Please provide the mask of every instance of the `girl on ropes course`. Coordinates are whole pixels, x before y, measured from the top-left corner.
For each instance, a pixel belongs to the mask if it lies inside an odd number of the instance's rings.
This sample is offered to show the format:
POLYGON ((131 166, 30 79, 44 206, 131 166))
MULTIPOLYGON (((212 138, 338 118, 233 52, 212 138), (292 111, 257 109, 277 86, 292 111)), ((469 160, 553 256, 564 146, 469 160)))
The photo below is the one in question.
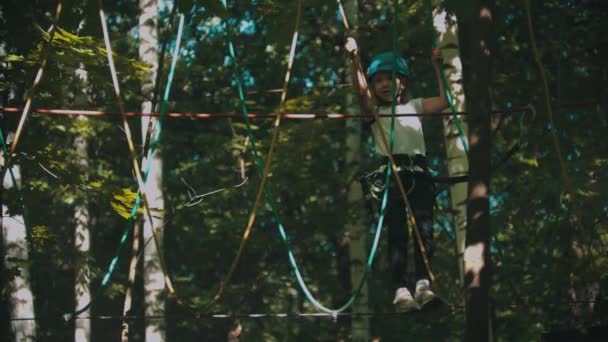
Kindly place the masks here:
MULTIPOLYGON (((388 236, 389 259, 392 285, 395 295, 393 302, 400 311, 418 310, 436 296, 431 290, 427 264, 433 253, 433 233, 434 185, 429 176, 430 171, 428 167, 423 130, 419 116, 402 116, 394 118, 394 127, 391 131, 391 117, 384 116, 368 121, 375 143, 376 153, 380 155, 382 164, 377 170, 366 176, 375 198, 380 199, 384 188, 384 173, 390 153, 392 153, 398 172, 411 206, 423 248, 414 248, 415 270, 415 283, 409 284, 407 274, 407 252, 409 236, 404 200, 394 182, 391 182, 385 214, 388 236), (393 131, 392 151, 387 151, 386 146, 380 140, 388 141, 393 131), (415 290, 413 297, 409 289, 415 290)), ((408 114, 439 113, 449 106, 440 78, 439 63, 442 56, 439 49, 432 49, 431 59, 437 79, 440 96, 427 98, 413 98, 409 90, 410 72, 406 59, 391 52, 387 52, 376 55, 372 60, 365 74, 362 68, 355 39, 348 37, 345 47, 352 61, 353 71, 353 86, 359 98, 363 113, 391 114, 394 109, 394 114, 408 114), (393 74, 397 75, 393 84, 393 74), (369 90, 368 81, 371 85, 369 90)))

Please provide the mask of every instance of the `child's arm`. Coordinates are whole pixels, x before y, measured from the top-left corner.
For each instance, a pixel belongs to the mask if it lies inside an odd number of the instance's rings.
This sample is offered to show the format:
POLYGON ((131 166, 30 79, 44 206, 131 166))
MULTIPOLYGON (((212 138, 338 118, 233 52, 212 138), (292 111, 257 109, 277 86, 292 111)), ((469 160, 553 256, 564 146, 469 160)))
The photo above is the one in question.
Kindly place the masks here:
POLYGON ((348 52, 351 59, 352 68, 353 76, 352 74, 353 83, 353 87, 360 100, 361 109, 366 114, 372 114, 372 111, 375 106, 371 92, 368 86, 365 74, 359 57, 357 44, 354 38, 348 37, 345 47, 348 52))
POLYGON ((438 113, 447 108, 449 104, 446 96, 444 87, 440 75, 439 64, 442 58, 441 50, 435 47, 432 51, 432 62, 436 77, 439 88, 439 96, 437 97, 425 98, 422 100, 423 112, 428 113, 438 113))

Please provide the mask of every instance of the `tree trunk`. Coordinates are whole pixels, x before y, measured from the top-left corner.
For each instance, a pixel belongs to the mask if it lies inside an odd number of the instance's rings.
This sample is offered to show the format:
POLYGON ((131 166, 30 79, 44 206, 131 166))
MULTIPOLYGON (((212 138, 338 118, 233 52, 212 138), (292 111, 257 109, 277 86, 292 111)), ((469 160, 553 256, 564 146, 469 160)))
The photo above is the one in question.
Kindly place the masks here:
MULTIPOLYGON (((145 316, 150 316, 163 317, 165 310, 165 303, 162 295, 165 285, 164 277, 162 272, 159 253, 163 250, 157 250, 155 243, 148 243, 144 248, 144 267, 143 271, 145 312, 145 316)), ((156 157, 150 161, 152 170, 148 176, 146 184, 146 192, 150 207, 155 209, 153 221, 154 226, 157 230, 157 237, 162 248, 163 234, 163 219, 164 201, 162 191, 162 161, 158 153, 156 157)), ((160 318, 156 318, 146 321, 146 341, 164 341, 165 333, 165 326, 164 319, 160 318)), ((143 224, 143 237, 144 241, 152 240, 152 228, 148 220, 145 220, 143 224)))
MULTIPOLYGON (((451 92, 455 109, 459 112, 464 112, 465 105, 464 89, 462 79, 462 64, 459 51, 458 28, 455 16, 448 14, 444 8, 437 6, 440 1, 436 0, 433 7, 433 23, 438 35, 437 47, 442 49, 444 64, 450 67, 444 69, 448 87, 451 92)), ((464 263, 463 259, 464 253, 466 230, 466 204, 468 183, 458 183, 450 187, 450 202, 452 213, 452 223, 456 236, 456 249, 458 257, 458 264, 461 284, 464 284, 464 263)), ((468 159, 453 117, 445 117, 443 123, 447 162, 449 176, 459 176, 466 175, 469 170, 468 159)), ((468 130, 465 118, 459 116, 465 136, 468 130)), ((451 112, 450 108, 445 112, 451 112)))
MULTIPOLYGON (((155 74, 158 68, 157 35, 157 23, 158 9, 156 0, 140 0, 139 35, 139 52, 140 60, 151 67, 152 72, 147 74, 142 83, 141 90, 144 97, 149 97, 153 94, 155 74)), ((160 259, 161 250, 157 250, 155 243, 149 243, 144 248, 144 262, 143 269, 145 316, 164 317, 165 303, 163 298, 164 280, 160 259)), ((163 238, 163 216, 164 202, 162 190, 162 160, 158 151, 152 160, 143 159, 142 166, 145 170, 150 162, 150 172, 147 178, 145 189, 150 208, 154 208, 154 215, 152 223, 158 232, 157 236, 161 245, 163 238)), ((161 318, 146 319, 145 337, 147 341, 161 342, 165 340, 165 321, 161 318)), ((145 141, 149 126, 153 129, 149 136, 154 136, 158 118, 142 117, 142 136, 145 141)), ((152 228, 148 220, 144 220, 143 227, 143 240, 147 241, 152 238, 152 228)), ((151 101, 144 101, 141 108, 143 112, 153 111, 151 101)))
MULTIPOLYGON (((88 262, 90 249, 90 229, 89 225, 90 219, 87 197, 82 197, 75 206, 74 215, 75 224, 74 243, 77 257, 74 289, 75 301, 75 311, 83 307, 91 301, 90 286, 90 271, 88 262)), ((83 342, 90 341, 91 331, 91 321, 87 319, 75 319, 74 341, 79 342, 83 342)), ((85 170, 88 166, 87 142, 85 137, 81 136, 77 136, 74 143, 79 165, 85 170)), ((79 116, 77 120, 88 120, 83 116, 79 116)), ((90 314, 90 309, 85 312, 90 314)))
MULTIPOLYGON (((137 264, 140 246, 140 228, 141 226, 139 222, 135 222, 133 228, 132 246, 131 259, 129 265, 128 281, 123 308, 123 317, 129 316, 133 315, 132 311, 133 293, 134 292, 135 276, 137 269, 137 264)), ((128 342, 129 338, 130 328, 128 319, 124 319, 121 328, 121 342, 128 342)))
MULTIPOLYGON (((76 311, 91 302, 90 283, 90 270, 89 266, 90 254, 90 224, 89 203, 86 195, 78 198, 74 210, 74 220, 75 224, 74 237, 74 246, 76 253, 75 279, 74 286, 75 311, 76 311)), ((76 162, 85 175, 89 166, 88 161, 88 144, 86 136, 82 135, 77 135, 74 141, 74 146, 76 158, 76 162)), ((82 82, 81 91, 75 94, 74 105, 79 107, 84 106, 89 106, 91 102, 88 95, 89 89, 88 84, 88 73, 82 64, 81 68, 76 70, 76 75, 82 82)), ((85 319, 75 319, 74 342, 86 342, 91 340, 91 320, 85 319)), ((86 116, 80 115, 76 119, 84 123, 88 120, 86 116)), ((90 310, 86 310, 85 316, 90 314, 90 310)))
MULTIPOLYGON (((346 235, 342 241, 348 244, 348 254, 349 258, 351 290, 355 289, 364 274, 367 258, 367 241, 366 237, 367 227, 365 217, 365 212, 364 200, 361 186, 358 176, 360 172, 362 154, 361 149, 361 123, 357 120, 346 120, 346 167, 351 172, 348 178, 352 181, 348 186, 348 193, 347 197, 350 219, 345 228, 346 235)), ((356 341, 369 341, 369 319, 365 316, 353 316, 351 320, 351 340, 356 341)), ((356 30, 358 23, 358 0, 344 2, 344 10, 352 28, 356 30)), ((352 312, 368 312, 368 288, 365 284, 352 308, 352 312)), ((348 92, 345 99, 348 114, 359 111, 359 102, 352 92, 348 92)), ((345 66, 346 74, 346 83, 353 83, 350 61, 348 58, 345 66)))
POLYGON ((489 197, 490 191, 490 115, 491 105, 489 91, 491 76, 491 63, 494 44, 493 37, 493 17, 491 1, 482 1, 476 0, 473 4, 468 27, 470 28, 470 49, 471 63, 466 75, 467 93, 467 102, 469 109, 470 174, 467 213, 468 225, 465 254, 466 318, 465 341, 480 342, 493 341, 489 291, 491 286, 490 229, 489 197))
MULTIPOLYGON (((12 208, 9 210, 3 199, 2 208, 2 240, 5 253, 5 270, 9 273, 7 287, 10 294, 10 319, 17 319, 26 318, 26 320, 11 320, 10 327, 15 341, 36 341, 36 328, 34 306, 34 298, 30 285, 29 274, 29 251, 28 249, 26 227, 23 215, 14 212, 21 212, 21 208, 12 208)), ((17 187, 21 189, 21 177, 19 165, 13 165, 12 169, 16 182, 17 187)), ((3 180, 3 191, 10 189, 13 185, 10 172, 7 171, 3 180)), ((7 160, 6 155, 3 160, 7 160)))

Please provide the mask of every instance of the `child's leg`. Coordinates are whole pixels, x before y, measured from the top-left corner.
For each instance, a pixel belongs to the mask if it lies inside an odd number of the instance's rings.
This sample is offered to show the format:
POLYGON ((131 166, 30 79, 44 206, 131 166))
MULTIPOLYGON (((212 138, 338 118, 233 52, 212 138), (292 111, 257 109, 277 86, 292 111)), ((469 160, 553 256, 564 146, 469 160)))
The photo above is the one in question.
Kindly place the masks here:
MULTIPOLYGON (((385 213, 385 224, 388 229, 388 244, 389 260, 391 275, 391 284, 394 290, 407 286, 407 248, 409 235, 408 231, 406 211, 403 201, 397 188, 391 184, 391 188, 385 213)), ((393 178, 390 183, 394 183, 393 178)))
MULTIPOLYGON (((412 207, 417 225, 426 254, 427 259, 430 263, 434 250, 433 231, 434 199, 434 189, 431 181, 419 176, 414 176, 415 182, 414 188, 408 197, 412 207)), ((428 274, 420 249, 418 242, 414 236, 414 255, 416 276, 416 280, 429 279, 428 274)))

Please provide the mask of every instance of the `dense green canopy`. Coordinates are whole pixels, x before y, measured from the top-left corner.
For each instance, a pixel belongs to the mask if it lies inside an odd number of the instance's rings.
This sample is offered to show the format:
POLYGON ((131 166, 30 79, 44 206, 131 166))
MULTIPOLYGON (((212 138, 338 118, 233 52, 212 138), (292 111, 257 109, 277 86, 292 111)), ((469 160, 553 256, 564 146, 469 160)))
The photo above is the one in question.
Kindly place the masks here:
MULTIPOLYGON (((492 219, 494 276, 492 294, 496 318, 496 335, 503 341, 539 340, 544 331, 596 326, 607 322, 606 295, 608 288, 608 149, 603 139, 608 128, 605 100, 608 96, 607 39, 603 32, 608 15, 605 1, 536 1, 531 5, 534 31, 548 77, 557 134, 575 193, 569 193, 551 139, 539 71, 531 52, 524 1, 495 1, 496 46, 490 94, 496 109, 529 107, 534 109, 493 114, 493 161, 495 166, 514 144, 522 144, 514 155, 492 174, 492 219), (573 289, 590 292, 585 298, 572 297, 573 289)), ((83 266, 73 262, 74 205, 87 198, 91 209, 93 289, 97 287, 128 223, 117 208, 130 209, 129 194, 137 191, 118 114, 79 120, 69 116, 31 114, 13 162, 22 166, 24 212, 28 224, 32 278, 40 340, 68 340, 73 334, 72 325, 63 323, 62 315, 73 310, 74 270, 83 266), (88 138, 88 168, 77 164, 73 144, 76 135, 88 138)), ((236 252, 259 185, 243 119, 167 118, 159 148, 164 162, 165 230, 165 255, 181 304, 168 297, 167 332, 168 340, 223 340, 235 320, 193 316, 192 310, 200 312, 213 297, 236 252), (190 186, 198 195, 241 183, 239 158, 245 158, 246 184, 207 196, 198 205, 188 206, 190 186)), ((187 25, 170 99, 171 112, 241 113, 221 23, 227 20, 246 89, 248 110, 253 113, 276 112, 281 94, 268 91, 282 86, 296 10, 295 1, 262 0, 233 2, 226 12, 219 1, 179 1, 187 25)), ((340 285, 337 268, 340 238, 353 212, 346 199, 348 184, 377 162, 366 153, 359 168, 345 164, 345 124, 343 120, 283 121, 269 183, 304 276, 313 293, 330 307, 341 305, 349 295, 340 285)), ((101 33, 97 1, 66 1, 44 76, 34 98, 34 108, 61 108, 117 111, 101 33), (87 71, 87 83, 76 75, 79 71, 87 71)), ((345 95, 352 90, 345 82, 345 33, 334 1, 307 0, 304 5, 299 41, 285 111, 292 113, 345 113, 345 95)), ((212 312, 238 314, 315 312, 298 289, 269 208, 262 207, 234 279, 212 312)), ((464 304, 451 228, 447 188, 439 186, 437 199, 436 240, 438 244, 433 266, 441 294, 456 306, 452 309, 408 316, 388 314, 371 315, 372 334, 387 340, 457 340, 463 338, 464 304)), ((55 7, 55 1, 8 1, 0 5, 1 90, 3 107, 22 107, 33 79, 55 7)), ((142 100, 139 83, 148 67, 137 59, 138 7, 134 1, 105 1, 114 51, 127 111, 139 111, 142 100)), ((430 63, 433 32, 423 1, 401 1, 398 16, 398 51, 411 62, 413 94, 432 97, 437 90, 430 63)), ((239 318, 248 341, 334 341, 341 322, 326 318, 239 318)), ((358 38, 364 64, 376 53, 390 50, 391 7, 383 1, 360 0, 358 38)), ((129 253, 124 251, 109 287, 95 300, 91 315, 121 315, 129 253)), ((369 281, 370 312, 392 313, 384 238, 369 281)), ((445 175, 446 163, 441 118, 424 120, 427 148, 434 168, 445 175)), ((94 341, 117 339, 120 319, 93 320, 94 341)), ((176 24, 167 23, 171 6, 161 1, 159 38, 170 47, 175 43, 176 24)), ((273 120, 253 120, 258 150, 267 153, 273 120)), ((0 301, 0 335, 8 335, 8 293, 3 285, 0 301)), ((21 211, 16 190, 2 191, 2 202, 13 212, 21 211)), ((3 134, 15 130, 20 115, 6 111, 2 117, 3 134)), ((446 1, 447 8, 459 15, 466 2, 446 1)), ((3 284, 17 271, 2 265, 0 280, 3 284)), ((134 314, 143 315, 140 292, 135 295, 134 314)), ((142 336, 143 319, 134 321, 134 335, 142 336)), ((461 25, 461 42, 475 28, 461 25)), ((170 57, 166 56, 161 81, 165 82, 170 57)), ((140 131, 138 118, 130 118, 133 132, 140 131)), ((376 225, 368 212, 370 237, 376 225)))

